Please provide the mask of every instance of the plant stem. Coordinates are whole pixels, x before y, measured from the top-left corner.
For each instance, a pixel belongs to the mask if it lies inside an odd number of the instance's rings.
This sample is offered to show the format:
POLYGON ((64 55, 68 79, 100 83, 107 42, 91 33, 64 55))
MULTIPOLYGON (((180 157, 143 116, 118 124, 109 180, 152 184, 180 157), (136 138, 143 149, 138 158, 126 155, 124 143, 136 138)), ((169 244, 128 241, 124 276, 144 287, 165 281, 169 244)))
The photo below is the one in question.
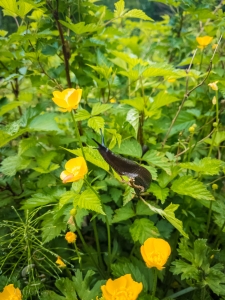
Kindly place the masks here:
POLYGON ((82 262, 80 254, 77 247, 76 242, 74 242, 74 245, 77 256, 79 261, 80 268, 82 271, 82 262))
POLYGON ((210 205, 208 213, 207 224, 206 230, 204 235, 206 238, 209 234, 208 235, 209 231, 209 227, 211 219, 212 209, 212 202, 214 201, 210 201, 210 205))
POLYGON ((205 288, 204 286, 201 290, 201 300, 205 300, 205 288))
POLYGON ((153 283, 152 293, 151 300, 154 300, 156 290, 157 284, 157 270, 155 267, 153 270, 154 274, 153 283))
POLYGON ((199 68, 199 72, 201 69, 203 58, 203 54, 204 50, 202 50, 201 53, 201 58, 199 68))
POLYGON ((108 244, 108 271, 110 274, 111 268, 111 262, 112 258, 111 253, 111 236, 109 222, 107 216, 105 216, 107 230, 108 244))
POLYGON ((98 233, 96 223, 96 218, 93 218, 93 227, 95 239, 97 250, 99 261, 100 265, 102 269, 104 268, 102 259, 100 246, 98 233))
POLYGON ((193 133, 191 133, 188 146, 189 150, 188 151, 188 157, 187 161, 190 162, 190 159, 192 151, 192 146, 191 148, 192 145, 193 133))
POLYGON ((217 237, 213 245, 213 248, 217 248, 219 244, 218 242, 220 237, 221 232, 222 233, 225 226, 225 220, 218 234, 217 233, 217 237))
POLYGON ((84 151, 80 135, 78 128, 78 126, 74 116, 74 112, 72 109, 71 114, 72 118, 75 128, 76 136, 77 136, 80 148, 81 148, 82 154, 85 160, 86 160, 84 151))
POLYGON ((187 288, 182 290, 167 297, 162 299, 163 300, 170 299, 174 299, 179 297, 180 296, 195 290, 198 288, 195 287, 189 287, 187 288))

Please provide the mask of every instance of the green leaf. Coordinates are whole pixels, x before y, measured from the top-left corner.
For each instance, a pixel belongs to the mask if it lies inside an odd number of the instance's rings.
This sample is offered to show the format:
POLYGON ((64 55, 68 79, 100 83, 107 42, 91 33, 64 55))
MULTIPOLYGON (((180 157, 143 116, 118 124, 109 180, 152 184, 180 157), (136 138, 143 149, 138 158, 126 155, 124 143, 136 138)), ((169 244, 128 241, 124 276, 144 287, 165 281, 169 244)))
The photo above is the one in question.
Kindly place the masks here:
POLYGON ((118 153, 122 155, 125 155, 140 158, 142 155, 142 149, 140 145, 137 141, 138 140, 132 139, 126 139, 121 142, 121 146, 120 147, 116 146, 112 149, 112 151, 118 153))
POLYGON ((32 131, 54 131, 58 133, 62 133, 62 132, 59 128, 55 120, 54 119, 56 115, 55 113, 46 113, 44 114, 36 116, 34 119, 33 118, 29 124, 29 130, 32 131))
POLYGON ((162 203, 164 203, 169 193, 169 189, 167 188, 162 188, 156 184, 154 183, 152 183, 149 190, 151 192, 155 195, 157 199, 161 200, 162 203))
POLYGON ((59 209, 60 209, 69 202, 75 197, 78 195, 73 191, 68 191, 60 198, 59 203, 59 209))
POLYGON ((77 299, 77 295, 75 291, 75 287, 71 281, 67 278, 61 278, 57 280, 56 281, 55 285, 59 290, 65 297, 64 299, 67 300, 73 299, 75 300, 77 299))
POLYGON ((125 7, 125 5, 124 0, 120 0, 113 5, 115 5, 114 16, 116 18, 117 18, 123 15, 125 7))
POLYGON ((225 131, 217 131, 215 132, 214 132, 211 139, 209 138, 205 139, 204 142, 210 144, 211 146, 213 140, 213 146, 215 147, 219 147, 222 142, 225 141, 225 131))
POLYGON ((170 163, 169 163, 167 158, 166 158, 164 153, 161 153, 155 150, 151 150, 146 153, 145 154, 142 159, 147 162, 161 168, 166 171, 167 174, 171 175, 170 163))
POLYGON ((18 17, 19 15, 22 19, 35 7, 27 1, 27 3, 25 0, 21 0, 19 1, 18 2, 18 6, 19 4, 18 11, 18 17))
POLYGON ((136 219, 132 225, 130 227, 130 232, 132 237, 134 241, 135 242, 139 241, 141 245, 142 244, 150 237, 155 237, 159 236, 159 232, 157 228, 158 227, 155 227, 153 222, 145 218, 141 218, 143 219, 136 219))
MULTIPOLYGON (((41 298, 39 299, 44 300, 65 300, 65 297, 58 295, 54 292, 50 290, 46 290, 41 293, 41 298)), ((76 297, 75 300, 77 299, 76 297)))
POLYGON ((139 111, 143 111, 144 107, 145 106, 143 97, 135 97, 137 98, 130 99, 120 100, 120 103, 127 104, 135 108, 139 111))
POLYGON ((219 174, 220 170, 220 168, 222 165, 222 161, 217 159, 213 159, 209 157, 206 157, 201 160, 187 163, 181 163, 180 166, 181 167, 185 169, 190 169, 199 173, 206 175, 215 175, 219 174))
POLYGON ((188 235, 184 232, 183 228, 183 224, 182 221, 178 220, 175 216, 174 211, 178 209, 179 205, 175 204, 171 204, 165 208, 163 212, 163 216, 181 233, 184 237, 188 238, 188 235))
POLYGON ((116 210, 115 209, 115 214, 113 219, 112 222, 113 223, 117 223, 122 221, 127 220, 135 216, 135 213, 132 207, 132 205, 129 201, 129 203, 123 207, 116 210))
MULTIPOLYGON (((99 153, 98 150, 92 148, 86 147, 82 148, 84 149, 86 160, 103 169, 107 171, 109 171, 109 166, 102 157, 99 153)), ((81 149, 72 150, 64 148, 62 148, 76 155, 77 156, 83 156, 82 153, 81 149)))
POLYGON ((5 11, 4 10, 4 15, 17 16, 18 12, 18 9, 16 0, 0 0, 0 5, 5 11))
POLYGON ((225 280, 224 267, 223 265, 218 263, 211 268, 210 269, 209 273, 205 280, 206 280, 206 282, 214 293, 219 296, 225 296, 225 280))
POLYGON ((22 170, 27 168, 31 161, 23 158, 17 155, 16 156, 12 156, 5 158, 2 162, 2 166, 0 167, 0 171, 4 174, 8 176, 13 176, 15 175, 17 171, 22 170))
POLYGON ((90 23, 86 25, 84 24, 86 23, 82 22, 74 24, 68 19, 66 19, 70 22, 66 22, 62 20, 59 21, 60 23, 74 32, 79 35, 81 35, 85 33, 88 33, 93 32, 99 29, 99 27, 98 25, 94 23, 90 23))
POLYGON ((28 131, 27 128, 23 128, 25 129, 19 129, 16 133, 12 134, 10 134, 2 130, 0 130, 0 137, 1 135, 0 143, 0 147, 4 146, 5 145, 10 142, 10 141, 15 139, 21 135, 28 131))
POLYGON ((106 111, 112 107, 112 105, 110 104, 106 104, 96 103, 95 105, 94 103, 91 113, 92 116, 98 115, 106 111))
POLYGON ((85 120, 90 118, 90 114, 87 110, 83 109, 78 109, 80 110, 77 110, 74 116, 75 116, 75 120, 78 121, 80 121, 85 120))
POLYGON ((64 219, 64 216, 62 215, 54 220, 48 215, 46 215, 46 219, 45 217, 42 223, 42 237, 43 243, 46 243, 52 240, 60 235, 61 231, 65 231, 67 227, 67 225, 64 219))
POLYGON ((152 19, 145 14, 142 10, 137 9, 133 9, 129 11, 123 15, 123 17, 127 17, 136 18, 144 20, 153 21, 152 19))
POLYGON ((154 77, 159 76, 164 76, 168 77, 171 76, 176 76, 177 72, 177 71, 172 68, 171 65, 166 64, 162 63, 160 63, 150 62, 149 64, 150 66, 143 72, 142 76, 146 78, 154 77))
POLYGON ((74 207, 79 206, 77 207, 82 208, 95 211, 96 212, 105 215, 104 211, 102 209, 102 205, 100 200, 97 196, 91 189, 87 189, 78 197, 75 198, 73 204, 74 202, 74 207))
POLYGON ((138 110, 137 110, 134 108, 129 110, 126 117, 126 121, 129 122, 134 129, 135 131, 135 137, 137 137, 139 125, 139 114, 138 110))
POLYGON ((135 197, 134 189, 127 185, 126 185, 124 194, 123 195, 123 204, 124 206, 135 197))
POLYGON ((100 132, 100 129, 104 128, 104 123, 105 123, 103 118, 98 116, 96 117, 91 117, 88 121, 88 126, 94 130, 94 131, 99 132, 100 132))
POLYGON ((1 116, 11 110, 23 104, 23 102, 19 101, 13 101, 1 107, 0 113, 0 117, 1 116))
POLYGON ((37 207, 43 206, 49 204, 49 203, 53 203, 57 201, 56 198, 52 197, 53 196, 42 194, 43 193, 38 193, 31 196, 33 197, 28 199, 24 201, 23 200, 23 204, 22 209, 31 209, 37 207))
POLYGON ((171 187, 171 191, 172 190, 177 193, 177 194, 190 196, 195 199, 206 200, 215 200, 213 196, 206 188, 202 182, 201 182, 189 175, 187 175, 182 177, 181 177, 173 182, 171 187))
POLYGON ((180 100, 180 99, 172 95, 165 91, 161 91, 161 92, 157 94, 154 98, 154 101, 151 106, 151 110, 155 110, 160 108, 171 103, 175 102, 180 100))

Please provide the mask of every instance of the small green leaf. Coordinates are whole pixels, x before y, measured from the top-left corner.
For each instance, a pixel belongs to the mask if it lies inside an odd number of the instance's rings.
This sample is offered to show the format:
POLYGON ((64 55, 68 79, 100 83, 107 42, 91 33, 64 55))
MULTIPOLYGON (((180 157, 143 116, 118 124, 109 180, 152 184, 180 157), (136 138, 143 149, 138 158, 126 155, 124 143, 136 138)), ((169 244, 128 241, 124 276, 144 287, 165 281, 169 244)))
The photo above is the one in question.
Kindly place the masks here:
POLYGON ((80 121, 85 120, 90 118, 90 114, 87 110, 83 109, 79 109, 74 116, 75 116, 75 120, 78 121, 80 121))
POLYGON ((152 19, 145 14, 142 10, 137 9, 133 9, 129 11, 123 15, 123 17, 127 17, 136 18, 143 20, 153 21, 152 19))
POLYGON ((74 200, 74 207, 79 206, 77 207, 82 208, 95 211, 96 212, 105 215, 104 211, 102 209, 102 205, 100 200, 97 196, 92 190, 88 189, 87 189, 79 196, 81 197, 76 197, 74 200))
POLYGON ((207 175, 215 175, 219 174, 220 170, 220 168, 222 165, 222 161, 217 159, 213 159, 209 157, 206 157, 201 160, 187 163, 181 163, 180 166, 181 167, 185 169, 190 169, 202 174, 207 175))
POLYGON ((0 113, 0 117, 1 116, 11 110, 23 104, 23 102, 19 101, 13 101, 1 107, 0 113))
POLYGON ((137 110, 134 108, 129 110, 126 117, 126 121, 129 122, 134 129, 135 131, 135 137, 137 137, 139 125, 139 114, 138 110, 137 110))
POLYGON ((90 127, 97 132, 100 132, 100 129, 104 128, 104 123, 105 123, 103 118, 98 116, 94 117, 93 117, 88 120, 88 126, 90 127))
POLYGON ((123 15, 125 7, 125 5, 124 0, 120 0, 113 5, 115 5, 114 16, 116 18, 117 18, 123 15))
POLYGON ((142 244, 150 237, 155 237, 159 236, 159 233, 157 227, 155 227, 153 222, 145 218, 141 218, 143 219, 136 219, 134 222, 130 227, 130 232, 132 237, 134 241, 135 242, 139 241, 141 245, 142 244))
POLYGON ((17 171, 25 169, 28 167, 31 161, 30 159, 25 159, 17 155, 16 156, 12 156, 5 158, 2 162, 2 166, 0 167, 0 171, 4 174, 8 176, 13 176, 15 175, 17 171))
POLYGON ((137 141, 138 140, 132 139, 126 139, 121 142, 121 146, 119 147, 117 146, 112 149, 112 151, 118 153, 122 155, 125 155, 140 158, 142 155, 142 149, 140 145, 137 141))
POLYGON ((86 23, 82 22, 74 24, 68 19, 66 19, 70 22, 66 22, 62 20, 59 21, 61 24, 70 29, 77 34, 81 35, 81 34, 93 32, 99 29, 99 26, 97 24, 91 23, 90 23, 86 25, 84 24, 86 23))
POLYGON ((166 158, 164 153, 161 153, 155 150, 150 150, 143 156, 143 160, 147 161, 149 163, 161 168, 166 171, 167 174, 171 175, 170 164, 168 161, 168 159, 166 158))
POLYGON ((98 115, 106 111, 112 107, 112 105, 111 104, 107 104, 95 103, 93 107, 91 113, 92 116, 98 115))
POLYGON ((181 177, 173 182, 171 189, 178 194, 183 195, 185 195, 193 197, 194 199, 207 200, 215 200, 213 196, 206 188, 203 183, 192 177, 192 176, 187 175, 182 177, 181 177))
POLYGON ((154 97, 154 101, 151 106, 151 110, 155 110, 160 108, 171 103, 175 102, 180 100, 180 99, 172 95, 165 91, 163 91, 159 93, 154 97))
POLYGON ((127 220, 135 216, 135 213, 132 207, 131 202, 128 203, 128 204, 123 207, 116 210, 115 209, 115 214, 113 219, 112 222, 113 223, 117 223, 122 221, 127 220))
POLYGON ((167 188, 162 188, 155 183, 152 183, 149 190, 151 192, 155 195, 157 199, 161 200, 162 203, 164 203, 169 193, 169 189, 167 188))
POLYGON ((33 197, 28 199, 24 201, 23 200, 23 204, 22 209, 31 209, 37 207, 46 205, 50 203, 53 203, 57 201, 56 198, 52 197, 53 196, 42 194, 43 193, 38 193, 31 196, 33 197))
POLYGON ((46 113, 44 114, 36 116, 34 119, 33 118, 29 124, 29 130, 32 131, 54 131, 58 133, 62 133, 62 132, 59 128, 55 120, 54 119, 56 115, 55 113, 46 113))

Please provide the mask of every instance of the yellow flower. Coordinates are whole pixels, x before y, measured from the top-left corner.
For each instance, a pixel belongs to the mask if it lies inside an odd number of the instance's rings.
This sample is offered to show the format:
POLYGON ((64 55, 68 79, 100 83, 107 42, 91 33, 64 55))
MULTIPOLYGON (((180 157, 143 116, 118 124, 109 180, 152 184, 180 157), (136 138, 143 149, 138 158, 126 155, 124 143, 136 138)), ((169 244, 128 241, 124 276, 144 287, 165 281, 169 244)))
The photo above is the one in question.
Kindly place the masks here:
POLYGON ((4 288, 2 293, 0 293, 0 300, 20 300, 22 299, 22 295, 20 290, 18 289, 20 288, 15 288, 13 284, 10 284, 5 287, 4 288))
POLYGON ((142 290, 143 288, 143 284, 137 282, 132 279, 131 274, 127 274, 119 278, 114 280, 110 279, 107 281, 105 285, 101 286, 102 293, 105 300, 136 300, 139 294, 142 290))
POLYGON ((110 103, 116 103, 116 99, 112 98, 110 99, 110 103))
POLYGON ((65 164, 65 170, 60 175, 60 177, 63 182, 64 183, 77 181, 84 178, 84 175, 87 174, 88 170, 87 167, 86 162, 83 157, 79 157, 71 159, 65 164))
POLYGON ((62 261, 60 257, 58 256, 56 263, 57 265, 58 263, 59 267, 66 267, 66 264, 62 261))
POLYGON ((209 86, 213 89, 211 90, 216 90, 214 91, 218 90, 218 86, 217 85, 218 81, 214 81, 216 82, 210 83, 207 85, 209 86))
POLYGON ((172 83, 176 81, 176 79, 175 78, 171 78, 171 77, 167 79, 167 82, 172 83))
POLYGON ((159 270, 162 270, 164 265, 165 265, 171 253, 171 248, 168 242, 162 239, 156 238, 148 238, 141 247, 141 253, 142 257, 146 264, 149 268, 155 267, 159 270))
POLYGON ((213 44, 212 47, 213 50, 217 48, 218 44, 213 44))
POLYGON ((203 49, 208 45, 210 44, 213 38, 214 37, 207 36, 203 36, 205 37, 197 37, 196 39, 199 45, 198 48, 203 49))
POLYGON ((54 98, 51 99, 55 102, 55 104, 59 106, 63 112, 69 111, 69 112, 73 109, 77 109, 79 103, 81 99, 82 91, 82 89, 78 89, 71 88, 67 89, 62 91, 63 92, 58 91, 54 91, 53 94, 54 98))
POLYGON ((74 243, 76 241, 77 237, 77 235, 75 233, 71 232, 67 232, 65 236, 66 241, 69 243, 74 243))

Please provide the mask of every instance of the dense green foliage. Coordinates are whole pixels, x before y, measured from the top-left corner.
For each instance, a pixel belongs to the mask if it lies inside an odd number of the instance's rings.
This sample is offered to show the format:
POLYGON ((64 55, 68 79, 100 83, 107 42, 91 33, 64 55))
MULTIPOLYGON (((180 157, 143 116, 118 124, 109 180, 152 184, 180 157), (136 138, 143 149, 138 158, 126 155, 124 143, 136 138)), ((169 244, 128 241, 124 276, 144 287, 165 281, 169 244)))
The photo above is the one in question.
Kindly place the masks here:
POLYGON ((3 14, 12 24, 0 32, 0 151, 1 155, 0 198, 0 292, 8 283, 13 283, 23 292, 23 299, 60 300, 80 299, 89 300, 101 297, 101 286, 109 279, 131 274, 134 280, 143 283, 144 288, 138 299, 150 299, 153 287, 153 269, 147 268, 140 254, 140 247, 148 237, 159 237, 168 241, 171 246, 172 252, 165 268, 158 272, 159 279, 154 299, 225 299, 225 201, 224 194, 225 162, 225 127, 224 32, 225 22, 222 1, 168 0, 154 1, 166 4, 162 11, 170 13, 162 15, 160 21, 155 21, 138 8, 127 9, 123 0, 114 3, 114 12, 95 1, 71 0, 0 0, 3 14), (100 141, 100 129, 103 129, 106 145, 114 152, 140 163, 151 172, 153 180, 149 189, 140 197, 136 196, 132 187, 123 182, 103 159, 96 148, 93 138, 100 141), (52 92, 78 87, 83 90, 82 99, 75 113, 61 112, 52 100, 52 92), (68 159, 84 155, 88 165, 88 175, 82 180, 65 184, 59 179, 68 159), (64 239, 66 231, 72 231, 77 233, 76 249, 64 239), (210 36, 213 40, 202 48, 195 38, 199 37, 210 36), (67 267, 61 269, 56 263, 57 257, 61 257, 67 267))

